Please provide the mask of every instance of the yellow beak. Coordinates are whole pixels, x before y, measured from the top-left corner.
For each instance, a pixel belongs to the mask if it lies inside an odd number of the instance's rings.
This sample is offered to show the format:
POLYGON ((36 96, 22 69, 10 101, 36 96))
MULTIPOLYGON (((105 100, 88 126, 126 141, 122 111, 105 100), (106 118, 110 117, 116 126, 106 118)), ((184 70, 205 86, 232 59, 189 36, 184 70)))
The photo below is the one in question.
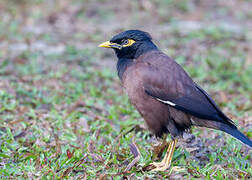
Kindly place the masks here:
POLYGON ((100 44, 98 47, 112 48, 121 49, 122 47, 122 46, 116 43, 111 43, 110 41, 106 41, 106 42, 100 44))

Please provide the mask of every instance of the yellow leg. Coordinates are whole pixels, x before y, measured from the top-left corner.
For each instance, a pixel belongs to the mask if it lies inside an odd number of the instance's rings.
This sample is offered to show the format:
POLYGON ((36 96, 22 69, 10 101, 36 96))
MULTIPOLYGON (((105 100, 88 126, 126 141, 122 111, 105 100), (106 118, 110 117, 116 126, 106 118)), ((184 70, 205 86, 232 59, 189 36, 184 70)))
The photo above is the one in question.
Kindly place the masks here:
POLYGON ((155 163, 157 162, 151 163, 156 167, 151 171, 164 171, 170 167, 174 151, 175 147, 176 147, 177 139, 176 139, 174 140, 173 140, 170 142, 166 153, 165 156, 161 162, 155 163))

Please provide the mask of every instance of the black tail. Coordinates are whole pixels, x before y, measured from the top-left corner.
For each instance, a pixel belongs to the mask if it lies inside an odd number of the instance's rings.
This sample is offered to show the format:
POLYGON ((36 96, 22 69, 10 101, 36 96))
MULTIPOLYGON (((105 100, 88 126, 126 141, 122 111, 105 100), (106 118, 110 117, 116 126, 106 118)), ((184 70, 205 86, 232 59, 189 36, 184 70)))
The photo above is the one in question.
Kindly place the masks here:
POLYGON ((231 126, 226 124, 220 124, 222 125, 218 128, 221 130, 231 135, 239 140, 245 144, 252 148, 252 141, 238 130, 235 126, 231 126))

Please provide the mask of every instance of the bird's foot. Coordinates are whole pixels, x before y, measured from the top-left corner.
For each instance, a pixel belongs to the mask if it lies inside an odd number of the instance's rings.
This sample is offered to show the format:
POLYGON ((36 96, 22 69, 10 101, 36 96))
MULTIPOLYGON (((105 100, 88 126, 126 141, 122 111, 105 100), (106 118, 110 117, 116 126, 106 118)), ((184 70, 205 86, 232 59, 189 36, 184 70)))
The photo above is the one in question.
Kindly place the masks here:
POLYGON ((170 142, 166 153, 165 156, 161 162, 154 162, 150 165, 152 165, 156 167, 150 171, 164 171, 168 169, 169 167, 170 169, 171 162, 175 147, 176 147, 177 140, 174 140, 170 142))
POLYGON ((150 171, 164 171, 168 169, 169 167, 170 169, 170 163, 162 162, 154 162, 150 164, 156 167, 150 171))
POLYGON ((171 169, 171 171, 180 172, 187 170, 183 167, 177 166, 173 166, 171 169))
POLYGON ((175 172, 173 171, 177 172, 181 172, 186 170, 184 167, 176 166, 171 167, 171 168, 170 167, 172 165, 170 164, 163 164, 160 162, 154 162, 150 164, 156 167, 150 171, 166 171, 166 170, 170 168, 171 169, 170 170, 170 172, 175 172))

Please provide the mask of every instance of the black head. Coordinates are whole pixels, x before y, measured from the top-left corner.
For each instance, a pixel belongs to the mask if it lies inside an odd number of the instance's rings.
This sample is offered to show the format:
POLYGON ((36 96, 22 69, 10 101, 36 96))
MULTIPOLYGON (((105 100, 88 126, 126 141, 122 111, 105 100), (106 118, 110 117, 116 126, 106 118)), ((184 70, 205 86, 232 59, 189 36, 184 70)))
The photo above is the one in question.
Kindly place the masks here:
POLYGON ((119 59, 123 58, 130 59, 134 59, 138 57, 144 53, 151 50, 157 49, 157 47, 153 44, 151 36, 146 32, 138 30, 128 30, 123 32, 122 32, 114 36, 111 40, 101 44, 99 47, 103 47, 112 48, 115 50, 116 54, 119 59))

